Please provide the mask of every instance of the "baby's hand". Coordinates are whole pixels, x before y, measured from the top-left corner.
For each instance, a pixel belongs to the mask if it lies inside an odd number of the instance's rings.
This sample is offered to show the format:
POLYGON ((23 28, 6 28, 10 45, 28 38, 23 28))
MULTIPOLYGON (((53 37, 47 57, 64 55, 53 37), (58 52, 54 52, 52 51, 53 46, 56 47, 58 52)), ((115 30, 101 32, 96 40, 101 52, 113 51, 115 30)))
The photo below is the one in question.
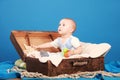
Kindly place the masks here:
POLYGON ((40 51, 42 49, 38 46, 32 45, 30 46, 36 50, 40 51))
POLYGON ((37 49, 38 47, 39 46, 31 45, 32 48, 37 49))

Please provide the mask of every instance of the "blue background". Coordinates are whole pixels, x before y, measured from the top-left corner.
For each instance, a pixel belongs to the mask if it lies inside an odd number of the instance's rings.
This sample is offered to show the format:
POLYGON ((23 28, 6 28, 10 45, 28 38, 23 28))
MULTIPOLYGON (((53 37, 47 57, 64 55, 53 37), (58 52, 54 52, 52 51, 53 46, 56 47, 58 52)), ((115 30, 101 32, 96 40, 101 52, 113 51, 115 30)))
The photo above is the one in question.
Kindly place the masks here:
POLYGON ((10 32, 13 30, 32 30, 51 31, 57 31, 57 29, 59 22, 62 18, 71 18, 75 20, 77 24, 77 29, 75 33, 73 34, 76 36, 82 41, 86 42, 99 43, 106 42, 110 44, 111 44, 112 47, 110 51, 105 57, 105 62, 109 62, 115 60, 120 60, 120 52, 119 48, 120 42, 120 34, 119 36, 120 30, 120 0, 0 0, 0 62, 10 60, 10 61, 14 61, 19 58, 19 56, 15 49, 10 40, 10 32))

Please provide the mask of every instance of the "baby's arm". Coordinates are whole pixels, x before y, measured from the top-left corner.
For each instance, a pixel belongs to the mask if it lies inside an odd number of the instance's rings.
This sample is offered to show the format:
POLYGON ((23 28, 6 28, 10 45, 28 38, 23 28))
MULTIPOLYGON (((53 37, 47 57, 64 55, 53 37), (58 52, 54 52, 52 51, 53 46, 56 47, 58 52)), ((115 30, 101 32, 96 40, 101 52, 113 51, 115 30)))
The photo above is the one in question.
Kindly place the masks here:
POLYGON ((82 51, 82 49, 80 45, 79 47, 74 50, 70 50, 71 54, 70 52, 71 55, 77 54, 80 54, 82 51))
POLYGON ((58 48, 58 43, 57 45, 58 41, 58 38, 53 41, 41 44, 42 45, 34 46, 35 45, 31 46, 36 49, 44 48, 48 48, 53 47, 58 48))
POLYGON ((44 48, 48 48, 53 47, 51 43, 52 42, 48 42, 37 46, 32 45, 33 48, 37 49, 44 48))

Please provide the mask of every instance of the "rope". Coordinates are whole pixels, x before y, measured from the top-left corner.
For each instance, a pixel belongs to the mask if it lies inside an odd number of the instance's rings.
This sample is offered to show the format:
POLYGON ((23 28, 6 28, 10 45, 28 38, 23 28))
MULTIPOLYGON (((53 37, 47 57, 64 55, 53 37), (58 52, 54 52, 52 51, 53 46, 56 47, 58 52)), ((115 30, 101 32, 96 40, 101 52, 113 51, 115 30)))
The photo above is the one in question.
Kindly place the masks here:
POLYGON ((103 76, 116 77, 120 77, 120 73, 113 73, 104 71, 100 71, 86 72, 78 72, 74 74, 62 74, 57 76, 53 76, 51 77, 41 74, 43 73, 33 72, 29 72, 25 70, 21 69, 17 68, 19 67, 14 66, 13 68, 8 71, 12 71, 19 72, 21 75, 21 77, 25 77, 34 78, 78 78, 82 77, 87 78, 94 78, 97 74, 101 74, 103 76))

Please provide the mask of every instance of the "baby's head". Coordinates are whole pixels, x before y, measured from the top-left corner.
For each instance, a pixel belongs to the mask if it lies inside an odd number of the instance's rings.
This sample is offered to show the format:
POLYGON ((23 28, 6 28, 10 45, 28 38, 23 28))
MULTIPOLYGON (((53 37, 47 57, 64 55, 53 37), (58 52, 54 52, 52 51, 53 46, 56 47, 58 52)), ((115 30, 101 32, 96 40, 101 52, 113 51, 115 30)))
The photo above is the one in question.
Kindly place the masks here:
POLYGON ((74 32, 76 28, 76 24, 75 21, 69 18, 65 18, 61 20, 59 24, 58 31, 60 34, 71 33, 73 33, 74 32))

